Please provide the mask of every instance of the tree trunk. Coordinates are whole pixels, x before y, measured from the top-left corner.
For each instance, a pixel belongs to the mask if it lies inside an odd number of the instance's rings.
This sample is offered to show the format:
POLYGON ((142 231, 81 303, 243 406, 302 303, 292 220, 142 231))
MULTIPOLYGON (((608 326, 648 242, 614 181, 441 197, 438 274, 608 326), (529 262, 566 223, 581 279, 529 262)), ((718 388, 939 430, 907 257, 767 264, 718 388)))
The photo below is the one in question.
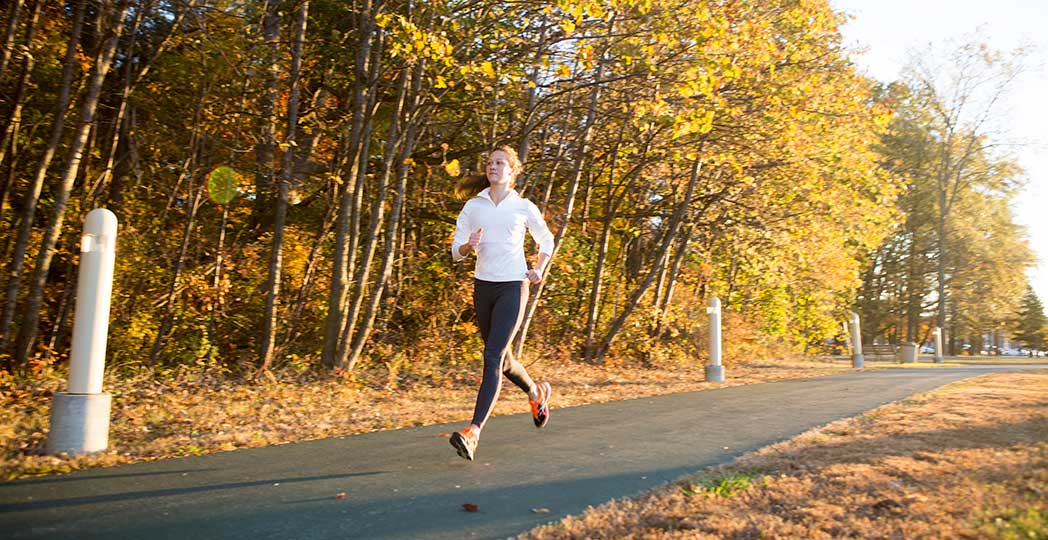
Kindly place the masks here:
POLYGON ((664 293, 657 298, 655 309, 655 322, 651 335, 655 337, 660 335, 662 331, 663 316, 670 304, 681 265, 687 250, 694 228, 693 226, 689 226, 684 232, 678 243, 677 249, 669 269, 664 293))
POLYGON ((595 264, 593 279, 590 290, 587 314, 587 320, 585 328, 584 357, 587 362, 591 361, 595 350, 594 344, 596 328, 603 289, 604 273, 610 242, 611 227, 614 213, 605 213, 600 239, 598 245, 597 260, 595 264))
POLYGON ((26 318, 19 332, 19 342, 15 353, 16 363, 25 367, 33 350, 38 330, 39 312, 50 266, 58 240, 62 233, 66 208, 74 182, 77 176, 88 134, 94 124, 97 107, 103 83, 112 63, 129 6, 129 0, 123 0, 120 5, 109 36, 104 43, 88 85, 77 132, 73 140, 65 172, 55 196, 51 221, 44 235, 34 274, 34 279, 25 310, 26 318))
MULTIPOLYGON (((663 264, 662 269, 658 274, 655 283, 654 293, 651 300, 651 306, 653 313, 650 329, 650 335, 654 336, 655 328, 660 317, 659 313, 661 306, 661 302, 668 276, 669 268, 670 264, 663 264)), ((671 242, 668 254, 671 253, 675 242, 671 242)))
MULTIPOLYGON (((141 180, 142 174, 134 134, 138 132, 134 106, 129 100, 136 86, 150 71, 156 60, 164 54, 172 43, 172 38, 187 15, 196 9, 201 0, 191 0, 180 9, 176 8, 174 18, 170 25, 170 29, 155 49, 153 56, 141 63, 138 72, 134 74, 134 80, 125 81, 127 93, 121 97, 121 107, 118 117, 126 118, 125 125, 115 121, 114 125, 123 131, 114 134, 114 144, 122 137, 127 148, 127 164, 122 168, 131 171, 141 180)), ((107 200, 109 207, 119 218, 123 218, 124 191, 126 183, 123 175, 116 172, 111 172, 112 177, 107 200)), ((107 167, 107 171, 120 163, 117 162, 107 167)), ((133 72, 129 68, 127 72, 129 78, 133 72)))
POLYGON ((69 107, 72 83, 78 50, 86 9, 87 0, 80 0, 77 6, 64 62, 62 82, 55 109, 55 118, 50 138, 38 165, 34 179, 26 196, 20 228, 9 269, 7 295, 4 307, 3 319, 0 325, 0 349, 5 349, 12 333, 11 329, 17 305, 23 267, 29 239, 35 220, 35 215, 46 174, 55 152, 61 141, 66 113, 69 107))
POLYGON ((529 77, 526 86, 527 101, 524 113, 525 118, 520 142, 518 148, 518 157, 522 163, 526 163, 530 149, 530 138, 536 124, 537 96, 537 87, 539 83, 539 76, 542 65, 541 59, 545 52, 548 24, 544 17, 542 24, 539 41, 529 77))
POLYGON ((140 182, 144 175, 140 161, 135 136, 138 132, 134 105, 129 103, 125 114, 124 123, 120 127, 122 131, 121 139, 124 143, 125 160, 114 164, 120 169, 115 171, 106 196, 105 205, 121 220, 123 220, 128 182, 132 177, 140 182))
POLYGON ((553 263, 553 259, 561 244, 570 224, 577 192, 583 172, 583 168, 592 134, 602 87, 603 74, 606 64, 605 55, 601 53, 601 60, 595 75, 595 80, 586 117, 579 142, 575 164, 567 190, 563 220, 555 236, 553 251, 542 274, 543 279, 535 288, 535 292, 529 297, 516 339, 514 353, 517 358, 522 358, 528 331, 538 302, 541 297, 546 282, 545 278, 549 273, 553 263))
POLYGON ((938 191, 938 219, 936 231, 938 294, 937 323, 950 337, 950 354, 955 354, 957 320, 947 314, 949 290, 946 273, 948 252, 949 219, 953 205, 963 190, 971 185, 974 180, 964 177, 970 163, 982 150, 981 141, 987 136, 980 128, 994 116, 993 108, 1002 98, 1021 71, 1014 65, 1002 65, 999 72, 987 75, 973 64, 983 68, 997 61, 989 62, 982 51, 957 65, 959 71, 946 88, 937 87, 935 74, 928 70, 925 64, 918 63, 918 79, 914 86, 931 97, 927 109, 934 114, 938 125, 934 126, 938 133, 939 154, 934 175, 938 191), (968 107, 981 102, 984 106, 973 114, 968 107), (970 118, 974 120, 961 121, 970 118))
MULTIPOLYGON (((23 0, 14 0, 10 5, 7 19, 8 23, 6 27, 2 51, 0 54, 0 79, 2 79, 11 56, 14 43, 14 39, 23 3, 23 0)), ((39 4, 39 0, 34 7, 34 12, 38 12, 39 4)))
MULTIPOLYGON (((395 196, 386 225, 384 250, 379 272, 379 279, 373 288, 359 329, 353 343, 347 369, 353 369, 371 333, 381 300, 389 285, 399 233, 400 222, 406 194, 407 180, 410 169, 407 159, 413 151, 416 142, 421 79, 424 74, 424 61, 419 61, 412 88, 412 106, 406 116, 406 133, 396 160, 398 182, 395 196)), ((407 85, 406 79, 402 84, 407 85)))
POLYGON ((557 150, 552 163, 546 176, 545 188, 539 206, 541 211, 545 216, 552 194, 553 188, 556 184, 557 176, 560 171, 560 167, 566 150, 565 138, 561 136, 558 141, 557 150))
POLYGON ((626 306, 611 325, 595 355, 595 361, 600 362, 606 354, 613 340, 621 329, 625 322, 635 309, 643 295, 656 277, 665 261, 670 246, 691 203, 701 167, 701 158, 697 157, 693 165, 686 193, 683 201, 677 208, 671 218, 668 230, 657 253, 657 257, 652 267, 645 278, 634 292, 626 306))
MULTIPOLYGON (((344 352, 340 359, 340 366, 349 371, 355 366, 362 344, 359 339, 355 338, 359 315, 368 291, 368 283, 371 276, 371 268, 377 245, 379 233, 385 216, 384 212, 389 180, 394 170, 394 159, 398 155, 402 140, 401 120, 409 83, 409 70, 403 69, 399 77, 396 101, 391 116, 391 121, 386 141, 382 167, 380 172, 370 212, 369 224, 355 280, 356 284, 343 335, 344 352)), ((387 236, 387 243, 395 242, 394 238, 387 236)), ((374 288, 379 288, 377 283, 374 288)))
POLYGON ((282 247, 288 203, 289 186, 291 181, 299 109, 300 77, 303 42, 307 24, 309 0, 302 0, 292 53, 291 90, 288 106, 288 122, 282 171, 278 189, 278 196, 272 248, 271 252, 266 306, 260 358, 260 371, 268 370, 273 360, 275 350, 277 327, 277 317, 282 271, 282 247))
MULTIPOLYGON (((347 157, 349 171, 342 170, 340 176, 347 180, 337 185, 337 226, 332 261, 332 277, 328 297, 328 311, 325 323, 325 332, 322 350, 322 365, 328 368, 336 368, 338 345, 344 320, 345 306, 345 291, 349 288, 348 241, 351 219, 352 198, 355 188, 357 157, 347 157)), ((353 108, 361 113, 353 115, 352 126, 346 145, 348 151, 356 146, 361 135, 363 114, 362 109, 353 108)), ((362 97, 358 94, 353 101, 362 97)))
MULTIPOLYGON (((106 162, 96 182, 85 191, 85 197, 92 200, 100 198, 112 179, 118 145, 122 131, 123 121, 127 108, 132 80, 132 72, 133 62, 125 60, 123 75, 118 101, 117 112, 112 124, 112 132, 109 142, 106 162)), ((130 29, 127 56, 133 55, 137 39, 137 34, 144 10, 140 8, 135 10, 135 15, 130 29)))
POLYGON ((338 222, 333 257, 332 279, 328 300, 328 307, 322 356, 322 364, 330 369, 336 367, 340 359, 339 353, 342 330, 345 323, 347 291, 349 287, 350 263, 353 254, 349 244, 358 173, 361 161, 366 164, 366 153, 363 149, 364 142, 369 136, 365 131, 365 126, 371 124, 367 118, 371 96, 369 80, 371 48, 375 28, 370 0, 363 0, 363 4, 358 14, 357 35, 359 41, 356 53, 354 88, 351 113, 352 117, 345 155, 350 170, 342 177, 347 180, 340 188, 338 222))
MULTIPOLYGON (((17 141, 21 123, 22 109, 27 91, 28 81, 33 69, 35 58, 31 51, 35 37, 37 23, 39 19, 40 3, 35 1, 34 7, 27 25, 25 39, 26 53, 24 57, 22 70, 12 100, 12 109, 7 122, 3 127, 0 137, 0 164, 5 163, 5 159, 9 154, 12 161, 10 167, 14 170, 13 162, 17 155, 17 141)), ((13 174, 0 185, 0 219, 3 214, 9 194, 13 187, 13 174)), ((10 50, 8 45, 4 52, 4 63, 6 65, 10 50)), ((9 40, 14 35, 8 35, 9 40)))
POLYGON ((321 259, 323 244, 331 233, 334 227, 337 216, 335 212, 335 205, 331 205, 328 213, 325 217, 308 256, 302 284, 293 303, 292 312, 288 320, 288 326, 281 344, 282 348, 286 347, 296 340, 299 335, 298 331, 301 315, 313 286, 313 279, 318 264, 321 259))
MULTIPOLYGON (((368 98, 364 116, 365 121, 357 152, 355 187, 351 201, 347 269, 347 276, 356 275, 361 265, 357 262, 361 239, 361 222, 363 217, 364 199, 368 187, 367 180, 370 163, 370 145, 372 140, 373 120, 381 103, 379 99, 380 67, 384 37, 381 32, 375 32, 373 36, 375 42, 372 48, 367 78, 368 90, 368 98)), ((342 324, 337 345, 337 357, 339 366, 344 367, 349 348, 350 326, 355 325, 355 318, 349 315, 352 309, 351 294, 356 294, 359 288, 367 286, 364 282, 355 279, 343 292, 341 302, 344 308, 342 315, 342 324)), ((373 24, 375 12, 370 15, 373 24)))
MULTIPOLYGON (((591 362, 596 351, 596 328, 603 303, 603 290, 604 276, 610 244, 612 225, 617 215, 618 204, 624 199, 615 194, 614 176, 617 165, 617 155, 625 133, 624 125, 616 141, 612 154, 613 158, 610 167, 605 209, 602 224, 601 234, 597 249, 597 259, 594 269, 594 274, 590 291, 587 312, 587 320, 584 333, 585 339, 583 346, 584 358, 586 362, 591 362)), ((639 167, 623 175, 626 179, 625 186, 621 191, 623 195, 629 192, 640 171, 639 167)), ((646 154, 650 143, 650 139, 646 143, 642 156, 646 154)))
POLYGON ((223 265, 223 254, 229 211, 229 204, 222 205, 222 215, 218 242, 216 250, 215 270, 212 285, 212 297, 210 301, 209 311, 208 338, 209 347, 207 359, 209 364, 212 362, 214 356, 216 336, 216 319, 218 308, 223 305, 223 297, 221 289, 221 277, 223 265))
POLYGON ((255 197, 251 221, 252 229, 261 230, 268 227, 273 218, 273 191, 275 171, 274 165, 276 146, 276 111, 278 96, 279 63, 278 58, 278 48, 280 16, 278 10, 280 4, 279 0, 266 0, 262 26, 265 54, 263 59, 264 79, 264 90, 260 106, 259 123, 259 139, 256 145, 255 197))
POLYGON ((947 211, 946 191, 940 188, 939 195, 939 214, 936 227, 937 261, 937 325, 951 336, 949 355, 955 354, 954 348, 953 331, 949 330, 946 324, 947 319, 946 314, 947 305, 946 292, 946 229, 947 211))
POLYGON ((172 325, 174 307, 177 301, 178 285, 185 262, 185 256, 188 250, 189 243, 195 223, 195 218, 204 192, 207 188, 206 181, 202 181, 199 188, 194 188, 200 141, 200 120, 207 95, 207 91, 205 86, 196 110, 193 124, 194 128, 190 140, 190 151, 181 175, 172 194, 171 199, 175 199, 177 191, 183 180, 188 180, 187 193, 193 197, 190 205, 189 214, 183 235, 179 253, 174 266, 174 271, 165 301, 165 309, 149 356, 149 366, 155 366, 168 332, 172 325))
POLYGON ((921 299, 924 295, 919 293, 918 264, 917 260, 918 256, 916 235, 911 233, 909 240, 908 253, 906 262, 907 266, 905 282, 905 292, 907 301, 906 310, 906 341, 915 341, 920 333, 921 305, 921 299))
POLYGON ((72 276, 76 269, 76 265, 70 261, 62 266, 66 266, 66 275, 69 276, 65 281, 59 305, 58 315, 46 341, 45 349, 50 357, 55 358, 54 352, 63 336, 64 329, 66 328, 70 312, 72 311, 75 298, 74 291, 76 284, 72 276))
MULTIPOLYGON (((190 211, 185 228, 183 232, 183 237, 173 276, 166 296, 165 309, 154 343, 150 352, 149 366, 155 365, 164 346, 167 335, 174 323, 174 309, 177 304, 178 296, 180 290, 178 286, 181 274, 185 267, 185 261, 197 214, 203 200, 203 196, 207 189, 206 181, 202 181, 200 186, 196 190, 190 205, 190 211)), ((197 172, 192 170, 189 175, 196 176, 197 172)), ((190 181, 190 189, 192 193, 193 185, 190 181)))

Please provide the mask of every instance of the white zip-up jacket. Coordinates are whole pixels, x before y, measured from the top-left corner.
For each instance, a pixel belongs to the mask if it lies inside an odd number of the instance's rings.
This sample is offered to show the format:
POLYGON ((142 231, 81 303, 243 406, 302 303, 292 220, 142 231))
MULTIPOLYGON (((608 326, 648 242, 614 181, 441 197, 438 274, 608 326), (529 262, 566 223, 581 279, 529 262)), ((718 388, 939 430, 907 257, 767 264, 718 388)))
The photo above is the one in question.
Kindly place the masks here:
POLYGON ((537 206, 512 189, 497 206, 490 197, 490 188, 485 188, 475 197, 466 202, 458 217, 451 247, 453 260, 458 261, 465 257, 459 253, 460 246, 468 243, 470 234, 478 229, 483 228, 481 241, 476 250, 477 260, 474 275, 476 279, 493 282, 507 282, 524 280, 528 269, 524 252, 524 234, 526 228, 538 245, 541 253, 552 255, 554 244, 554 237, 547 226, 537 206))

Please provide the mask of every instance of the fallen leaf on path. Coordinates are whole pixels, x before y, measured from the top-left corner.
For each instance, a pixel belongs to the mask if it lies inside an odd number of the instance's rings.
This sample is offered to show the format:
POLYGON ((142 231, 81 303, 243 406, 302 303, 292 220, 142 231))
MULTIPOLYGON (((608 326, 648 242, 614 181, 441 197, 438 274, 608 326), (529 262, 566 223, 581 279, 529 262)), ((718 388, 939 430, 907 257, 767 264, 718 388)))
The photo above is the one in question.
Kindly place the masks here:
POLYGON ((462 506, 465 511, 468 512, 475 513, 479 511, 479 509, 477 505, 470 503, 464 503, 462 506))

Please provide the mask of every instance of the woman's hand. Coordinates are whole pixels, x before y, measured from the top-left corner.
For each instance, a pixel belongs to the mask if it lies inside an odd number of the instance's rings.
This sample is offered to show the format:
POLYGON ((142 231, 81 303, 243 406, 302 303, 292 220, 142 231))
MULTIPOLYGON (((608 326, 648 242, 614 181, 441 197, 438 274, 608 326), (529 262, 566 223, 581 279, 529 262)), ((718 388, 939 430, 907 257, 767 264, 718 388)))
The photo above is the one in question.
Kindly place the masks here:
POLYGON ((529 281, 533 284, 539 284, 542 280, 542 276, 550 259, 550 255, 545 253, 540 253, 535 267, 527 271, 526 276, 529 281))
POLYGON ((466 243, 459 246, 458 251, 459 255, 464 256, 468 255, 471 250, 476 250, 477 246, 479 246, 483 233, 483 228, 477 228, 479 229, 470 234, 468 241, 466 243))
POLYGON ((483 228, 478 228, 477 230, 470 234, 469 239, 467 243, 472 249, 476 250, 480 243, 483 233, 483 228))

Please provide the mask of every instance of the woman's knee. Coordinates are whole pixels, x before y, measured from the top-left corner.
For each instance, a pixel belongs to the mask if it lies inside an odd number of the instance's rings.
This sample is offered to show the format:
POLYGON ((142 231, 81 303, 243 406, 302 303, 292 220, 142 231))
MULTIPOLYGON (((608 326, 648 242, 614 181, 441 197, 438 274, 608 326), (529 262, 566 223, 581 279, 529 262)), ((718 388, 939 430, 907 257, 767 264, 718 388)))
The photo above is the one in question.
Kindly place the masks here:
POLYGON ((484 369, 485 373, 490 372, 497 374, 502 372, 504 367, 501 356, 497 351, 490 351, 485 350, 484 355, 484 369))

